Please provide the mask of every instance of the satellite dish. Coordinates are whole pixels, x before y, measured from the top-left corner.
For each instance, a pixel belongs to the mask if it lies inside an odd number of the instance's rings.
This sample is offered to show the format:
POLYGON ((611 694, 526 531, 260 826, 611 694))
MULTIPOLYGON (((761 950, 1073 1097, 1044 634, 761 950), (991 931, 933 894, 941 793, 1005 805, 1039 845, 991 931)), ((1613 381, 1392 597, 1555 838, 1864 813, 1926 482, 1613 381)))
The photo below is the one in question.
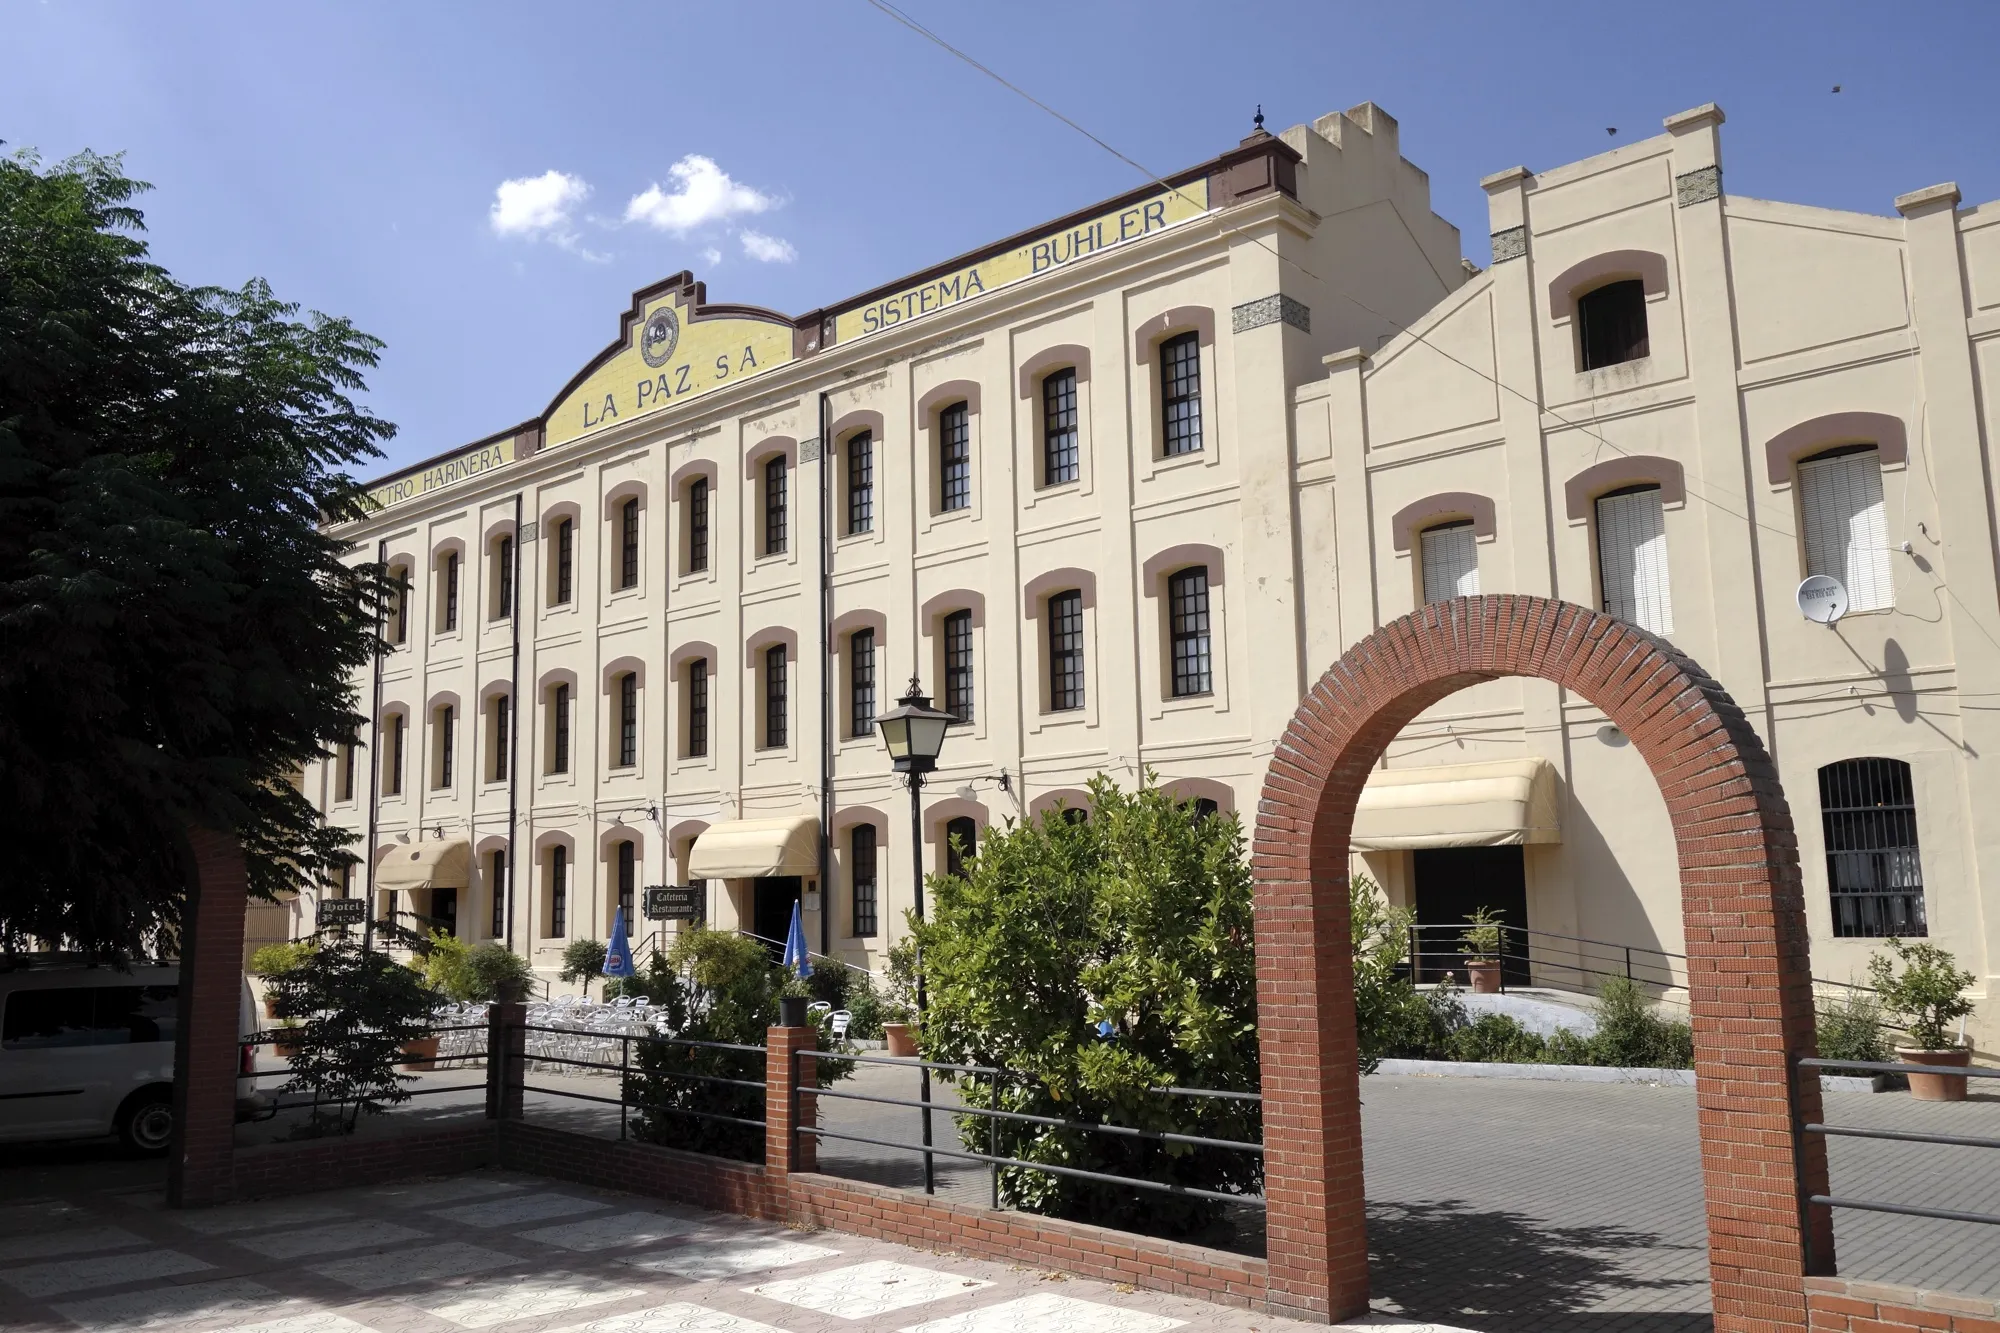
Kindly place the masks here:
POLYGON ((1810 621, 1831 625, 1845 614, 1849 606, 1848 593, 1841 581, 1828 575, 1812 575, 1799 584, 1796 594, 1797 604, 1803 616, 1810 621))

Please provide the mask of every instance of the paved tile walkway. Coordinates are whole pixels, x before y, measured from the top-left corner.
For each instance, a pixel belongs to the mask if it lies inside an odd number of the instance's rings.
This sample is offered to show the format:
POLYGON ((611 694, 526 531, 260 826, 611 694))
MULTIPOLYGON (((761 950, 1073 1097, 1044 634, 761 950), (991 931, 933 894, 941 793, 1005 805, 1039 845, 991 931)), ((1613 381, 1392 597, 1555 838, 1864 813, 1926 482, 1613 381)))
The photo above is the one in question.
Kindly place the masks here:
MULTIPOLYGON (((448 1333, 468 1329, 507 1333, 1060 1333, 1290 1333, 1310 1326, 1272 1316, 832 1233, 799 1233, 699 1210, 503 1172, 478 1173, 185 1212, 166 1210, 160 1190, 123 1180, 0 1205, 0 1328, 133 1333, 448 1333)), ((1447 1327, 1376 1318, 1365 1327, 1454 1333, 1447 1327)))

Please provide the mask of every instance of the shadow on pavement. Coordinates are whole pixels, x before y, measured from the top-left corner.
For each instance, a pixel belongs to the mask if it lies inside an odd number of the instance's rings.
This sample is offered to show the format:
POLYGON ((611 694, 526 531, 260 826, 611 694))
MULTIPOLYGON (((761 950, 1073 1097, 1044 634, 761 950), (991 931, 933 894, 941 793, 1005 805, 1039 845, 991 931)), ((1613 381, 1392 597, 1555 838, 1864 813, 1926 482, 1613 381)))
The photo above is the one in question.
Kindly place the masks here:
POLYGON ((1620 1264, 1620 1253, 1647 1254, 1676 1248, 1656 1234, 1616 1227, 1563 1227, 1517 1213, 1481 1210, 1450 1202, 1370 1203, 1367 1208, 1371 1290, 1378 1310, 1495 1333, 1544 1333, 1551 1330, 1575 1330, 1579 1333, 1707 1333, 1713 1326, 1711 1314, 1686 1310, 1695 1299, 1707 1304, 1706 1281, 1638 1277, 1620 1264))

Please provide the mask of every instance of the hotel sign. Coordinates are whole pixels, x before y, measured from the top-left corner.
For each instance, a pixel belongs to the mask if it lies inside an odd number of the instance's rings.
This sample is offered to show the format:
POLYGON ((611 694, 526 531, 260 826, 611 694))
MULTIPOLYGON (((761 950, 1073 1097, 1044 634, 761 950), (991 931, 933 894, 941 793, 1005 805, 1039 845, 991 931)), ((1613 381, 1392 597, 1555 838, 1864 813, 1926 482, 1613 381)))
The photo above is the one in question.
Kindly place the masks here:
POLYGON ((369 500, 372 507, 378 510, 419 498, 513 462, 516 455, 516 437, 510 437, 473 447, 458 454, 426 465, 371 487, 369 491, 369 500))
POLYGON ((835 317, 834 345, 841 345, 953 307, 965 301, 1186 222, 1208 212, 1208 181, 1203 178, 1159 192, 1122 208, 1036 238, 1024 244, 893 294, 841 310, 835 317))

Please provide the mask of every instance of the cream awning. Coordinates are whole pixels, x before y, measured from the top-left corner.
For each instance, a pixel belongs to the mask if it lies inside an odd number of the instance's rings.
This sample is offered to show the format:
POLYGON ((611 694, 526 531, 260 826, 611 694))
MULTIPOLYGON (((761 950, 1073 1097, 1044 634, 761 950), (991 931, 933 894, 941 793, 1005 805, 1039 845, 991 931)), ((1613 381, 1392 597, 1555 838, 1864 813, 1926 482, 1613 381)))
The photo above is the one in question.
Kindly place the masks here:
POLYGON ((774 876, 813 876, 818 874, 818 819, 812 815, 716 822, 698 835, 689 858, 688 874, 691 879, 735 879, 774 876))
POLYGON ((1447 847, 1498 846, 1560 842, 1559 803, 1554 767, 1544 758, 1523 759, 1379 771, 1371 774, 1357 805, 1350 842, 1353 849, 1365 851, 1447 847))
POLYGON ((377 890, 408 889, 424 887, 467 887, 470 862, 470 844, 464 839, 426 840, 404 845, 393 845, 378 865, 374 882, 377 890))

